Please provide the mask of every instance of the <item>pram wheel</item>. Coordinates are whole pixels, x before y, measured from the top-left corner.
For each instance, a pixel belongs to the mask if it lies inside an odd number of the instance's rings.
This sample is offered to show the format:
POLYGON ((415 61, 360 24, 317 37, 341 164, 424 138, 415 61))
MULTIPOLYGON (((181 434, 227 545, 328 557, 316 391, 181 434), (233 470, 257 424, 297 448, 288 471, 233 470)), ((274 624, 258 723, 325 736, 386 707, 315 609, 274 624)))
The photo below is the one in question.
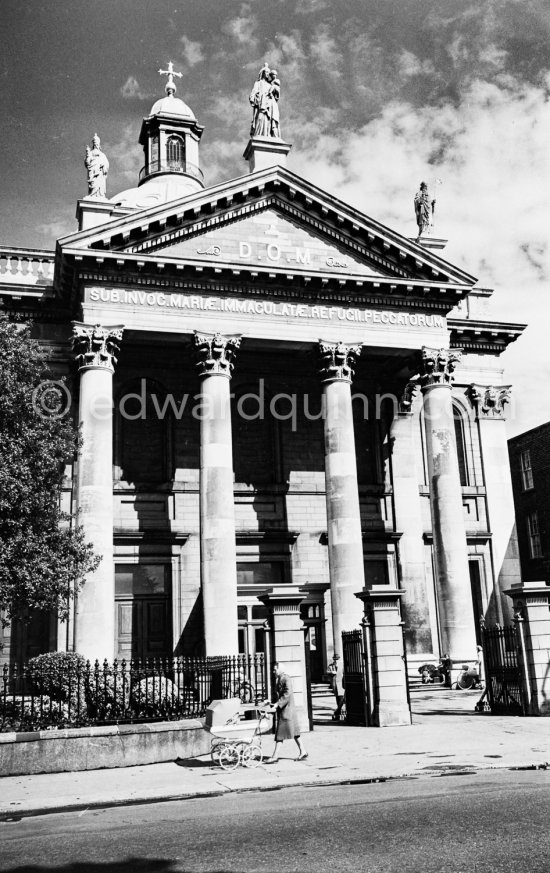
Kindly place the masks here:
POLYGON ((218 760, 221 767, 225 770, 232 770, 236 768, 241 761, 241 744, 231 744, 223 747, 220 752, 218 760))
POLYGON ((212 741, 211 750, 211 759, 213 763, 219 763, 219 757, 222 750, 226 745, 226 741, 221 739, 212 741))
POLYGON ((242 758, 242 763, 245 767, 252 768, 256 767, 263 762, 263 756, 262 748, 259 742, 252 741, 251 743, 243 744, 241 756, 242 758))

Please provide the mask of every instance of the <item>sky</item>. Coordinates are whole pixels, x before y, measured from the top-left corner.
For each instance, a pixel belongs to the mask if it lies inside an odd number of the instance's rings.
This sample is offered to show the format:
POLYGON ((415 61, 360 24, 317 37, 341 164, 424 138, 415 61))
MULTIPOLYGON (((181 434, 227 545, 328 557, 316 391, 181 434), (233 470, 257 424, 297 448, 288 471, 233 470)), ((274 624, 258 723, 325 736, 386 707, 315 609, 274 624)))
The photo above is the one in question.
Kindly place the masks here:
POLYGON ((507 430, 510 436, 550 420, 549 282, 550 274, 550 5, 544 0, 191 0, 0 0, 1 55, 0 60, 1 170, 0 245, 53 249, 56 238, 76 230, 75 202, 87 193, 84 165, 85 148, 96 131, 110 163, 107 197, 135 185, 144 158, 138 139, 142 119, 162 94, 165 80, 157 74, 171 59, 182 75, 177 92, 206 128, 201 143, 201 167, 210 186, 249 172, 242 155, 248 139, 251 116, 248 95, 263 62, 278 70, 281 83, 281 133, 291 145, 289 169, 409 238, 417 235, 412 200, 421 179, 437 197, 435 234, 450 240, 443 256, 479 279, 480 286, 495 288, 487 315, 495 320, 529 324, 525 334, 500 358, 515 399, 507 430))

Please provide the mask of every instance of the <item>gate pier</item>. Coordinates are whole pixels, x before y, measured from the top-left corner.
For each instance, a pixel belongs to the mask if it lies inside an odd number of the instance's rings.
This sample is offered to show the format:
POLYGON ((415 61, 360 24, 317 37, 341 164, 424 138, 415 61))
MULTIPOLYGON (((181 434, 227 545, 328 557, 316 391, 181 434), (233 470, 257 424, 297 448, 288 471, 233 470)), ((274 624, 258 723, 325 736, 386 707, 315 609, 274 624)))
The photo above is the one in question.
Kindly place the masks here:
POLYGON ((537 716, 550 716, 550 586, 544 582, 533 581, 518 583, 505 592, 513 601, 517 621, 521 623, 524 633, 524 651, 522 655, 526 662, 525 666, 529 679, 529 686, 527 698, 527 714, 537 716))
POLYGON ((368 701, 370 713, 370 724, 381 727, 386 726, 411 725, 411 715, 408 697, 404 641, 400 605, 403 590, 386 585, 373 585, 371 589, 359 592, 355 596, 363 602, 365 614, 364 627, 367 660, 371 658, 372 672, 372 685, 371 690, 372 700, 368 701))

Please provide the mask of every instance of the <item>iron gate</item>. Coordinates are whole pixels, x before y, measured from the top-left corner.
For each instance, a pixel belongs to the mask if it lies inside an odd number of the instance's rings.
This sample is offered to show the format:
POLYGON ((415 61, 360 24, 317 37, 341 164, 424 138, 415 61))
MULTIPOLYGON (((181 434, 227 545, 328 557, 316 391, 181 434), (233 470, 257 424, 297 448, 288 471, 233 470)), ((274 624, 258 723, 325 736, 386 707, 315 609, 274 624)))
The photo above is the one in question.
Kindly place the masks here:
POLYGON ((361 630, 342 632, 343 659, 344 663, 343 667, 345 691, 346 719, 347 724, 361 726, 368 726, 369 722, 368 715, 367 683, 365 653, 364 654, 363 636, 361 630))
POLYGON ((519 657, 522 650, 521 627, 512 626, 504 627, 500 626, 488 627, 481 625, 487 695, 492 713, 501 714, 527 715, 527 689, 523 658, 519 657))

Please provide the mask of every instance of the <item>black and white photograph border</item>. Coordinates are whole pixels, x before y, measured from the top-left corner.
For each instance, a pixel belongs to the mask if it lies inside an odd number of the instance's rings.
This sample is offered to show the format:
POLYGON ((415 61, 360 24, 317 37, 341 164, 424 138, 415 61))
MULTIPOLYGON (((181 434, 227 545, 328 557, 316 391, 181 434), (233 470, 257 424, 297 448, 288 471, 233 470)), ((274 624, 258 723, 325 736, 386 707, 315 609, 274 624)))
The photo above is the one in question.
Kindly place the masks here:
POLYGON ((550 360, 547 351, 550 207, 550 12, 541 0, 1 0, 2 197, 0 219, 0 869, 4 873, 267 873, 365 870, 369 873, 546 873, 549 867, 550 552, 550 360))

